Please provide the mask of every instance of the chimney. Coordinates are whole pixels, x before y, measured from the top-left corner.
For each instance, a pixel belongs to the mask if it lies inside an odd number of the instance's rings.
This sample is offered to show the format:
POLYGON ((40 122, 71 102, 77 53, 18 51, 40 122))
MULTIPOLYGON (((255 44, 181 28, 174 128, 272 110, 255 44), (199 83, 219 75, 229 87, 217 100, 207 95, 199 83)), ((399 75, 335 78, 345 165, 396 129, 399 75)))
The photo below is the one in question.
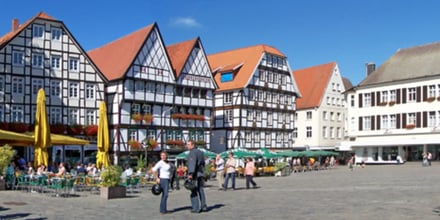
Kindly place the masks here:
POLYGON ((15 17, 12 21, 12 30, 14 33, 17 29, 18 31, 19 25, 19 20, 16 18, 15 17))
POLYGON ((373 63, 367 62, 369 63, 364 64, 366 65, 366 73, 368 77, 372 72, 374 72, 376 68, 376 65, 373 63))

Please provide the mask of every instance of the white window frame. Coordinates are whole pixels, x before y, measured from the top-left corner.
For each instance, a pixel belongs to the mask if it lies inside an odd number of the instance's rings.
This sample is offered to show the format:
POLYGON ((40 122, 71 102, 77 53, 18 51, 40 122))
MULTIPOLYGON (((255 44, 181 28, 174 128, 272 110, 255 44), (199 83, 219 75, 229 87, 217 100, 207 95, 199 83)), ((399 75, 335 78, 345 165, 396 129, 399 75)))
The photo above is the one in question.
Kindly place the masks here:
POLYGON ((432 127, 430 128, 437 126, 437 120, 436 122, 437 116, 435 111, 431 111, 429 112, 428 113, 428 127, 432 127))
POLYGON ((35 24, 33 26, 33 38, 45 39, 44 38, 44 27, 43 25, 35 24))
POLYGON ((51 30, 51 40, 54 41, 61 41, 62 32, 63 31, 59 28, 52 27, 51 30))
POLYGON ((382 91, 381 94, 381 98, 380 102, 384 103, 388 102, 388 96, 389 98, 388 93, 388 91, 382 91))
POLYGON ((390 115, 389 118, 389 128, 391 129, 395 129, 397 124, 396 117, 396 115, 390 115))
POLYGON ((17 95, 23 95, 24 93, 24 78, 20 77, 13 77, 12 80, 12 94, 17 95))
POLYGON ((69 125, 75 125, 79 124, 79 109, 77 109, 71 108, 73 109, 69 109, 68 119, 69 121, 69 125))
POLYGON ((391 101, 395 102, 396 100, 396 90, 390 90, 389 96, 389 100, 391 103, 391 101))
POLYGON ((371 130, 371 117, 369 116, 365 116, 362 121, 363 123, 363 129, 364 131, 371 130))
POLYGON ((24 122, 24 108, 23 106, 13 105, 11 107, 11 122, 24 122))
POLYGON ((228 92, 224 93, 224 104, 232 104, 232 102, 233 92, 228 92))
POLYGON ((267 112, 267 124, 268 126, 272 126, 273 124, 273 113, 271 112, 267 112))
POLYGON ((87 83, 86 85, 85 83, 85 99, 91 100, 95 100, 96 96, 96 88, 94 84, 87 83))
POLYGON ((69 92, 69 96, 67 97, 72 98, 73 98, 77 99, 79 96, 79 83, 77 82, 69 82, 69 87, 68 85, 69 92))
POLYGON ((428 87, 428 91, 427 98, 432 98, 436 97, 436 85, 429 85, 428 87))
POLYGON ((52 55, 51 58, 51 68, 54 69, 58 70, 61 69, 61 56, 56 55, 52 55))
POLYGON ((96 110, 86 110, 85 126, 86 125, 92 125, 97 124, 96 121, 96 110))
POLYGON ((24 52, 20 51, 13 51, 12 54, 12 64, 15 66, 23 66, 25 62, 24 56, 24 52))
POLYGON ((33 53, 32 56, 32 67, 37 68, 43 68, 44 61, 43 54, 37 53, 33 53))
POLYGON ((307 126, 306 129, 306 138, 312 138, 312 127, 311 126, 307 126))
POLYGON ((412 112, 414 113, 408 113, 407 116, 407 125, 416 125, 417 122, 416 117, 416 113, 412 112))
POLYGON ((68 61, 69 63, 68 70, 71 72, 79 72, 79 60, 78 58, 70 57, 68 61))
POLYGON ((50 110, 50 124, 61 124, 62 122, 62 117, 61 108, 57 107, 51 107, 50 110))
POLYGON ((364 93, 363 96, 363 104, 364 102, 363 106, 366 107, 371 107, 371 93, 364 93))
POLYGON ((51 80, 50 85, 50 93, 52 97, 61 97, 61 81, 57 80, 51 80))
POLYGON ((390 128, 390 124, 389 120, 388 115, 382 115, 381 118, 381 128, 384 129, 388 129, 390 128))
POLYGON ((407 91, 408 91, 407 94, 407 98, 408 102, 416 102, 417 94, 416 88, 414 87, 410 88, 408 88, 407 91))
POLYGON ((43 79, 39 78, 33 78, 32 81, 32 93, 33 95, 37 95, 40 88, 43 88, 44 82, 43 84, 43 79))
POLYGON ((233 118, 233 112, 230 108, 229 110, 225 110, 224 121, 225 122, 232 122, 233 118))

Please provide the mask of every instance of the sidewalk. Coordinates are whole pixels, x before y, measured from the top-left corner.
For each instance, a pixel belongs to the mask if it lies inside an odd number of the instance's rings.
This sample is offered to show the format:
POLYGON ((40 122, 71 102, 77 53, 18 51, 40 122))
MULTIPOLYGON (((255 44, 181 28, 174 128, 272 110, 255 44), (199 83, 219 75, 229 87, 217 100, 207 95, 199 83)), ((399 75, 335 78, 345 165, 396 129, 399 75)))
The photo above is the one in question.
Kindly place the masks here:
POLYGON ((259 177, 253 178, 261 188, 245 190, 245 178, 237 178, 237 190, 217 191, 216 182, 207 182, 206 195, 209 208, 208 212, 197 214, 190 213, 189 192, 183 188, 179 191, 174 191, 169 194, 168 208, 174 212, 166 215, 159 214, 160 196, 155 196, 145 189, 138 193, 129 194, 129 197, 121 199, 103 200, 96 194, 81 192, 78 197, 67 198, 50 196, 37 193, 14 191, 0 191, 0 219, 137 219, 225 219, 268 219, 272 220, 283 219, 304 219, 308 220, 329 219, 347 220, 396 219, 402 220, 409 219, 440 219, 440 186, 439 163, 433 162, 432 167, 422 167, 420 163, 407 163, 403 165, 371 165, 364 168, 357 167, 352 171, 343 165, 331 170, 316 171, 297 173, 284 177, 259 177))

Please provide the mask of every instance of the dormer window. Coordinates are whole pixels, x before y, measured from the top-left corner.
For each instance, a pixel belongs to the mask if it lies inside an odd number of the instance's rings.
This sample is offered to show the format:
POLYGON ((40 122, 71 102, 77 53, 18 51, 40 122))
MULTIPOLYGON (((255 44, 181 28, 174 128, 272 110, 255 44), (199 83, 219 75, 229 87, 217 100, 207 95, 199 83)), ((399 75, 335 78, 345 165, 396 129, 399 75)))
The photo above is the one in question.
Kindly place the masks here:
POLYGON ((222 73, 221 76, 221 80, 222 84, 224 82, 229 82, 233 80, 233 73, 231 72, 224 72, 226 73, 222 73))

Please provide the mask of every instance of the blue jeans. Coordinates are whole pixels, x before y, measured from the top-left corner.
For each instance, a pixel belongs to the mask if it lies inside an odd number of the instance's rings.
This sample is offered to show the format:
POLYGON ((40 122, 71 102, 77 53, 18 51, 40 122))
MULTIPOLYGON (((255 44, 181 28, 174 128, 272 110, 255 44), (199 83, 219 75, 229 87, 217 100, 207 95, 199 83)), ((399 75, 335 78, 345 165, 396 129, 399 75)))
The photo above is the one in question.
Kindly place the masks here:
POLYGON ((204 178, 202 177, 198 177, 196 181, 195 180, 196 185, 195 189, 191 191, 190 197, 191 201, 192 210, 195 211, 200 212, 200 210, 208 206, 206 204, 206 199, 204 191, 204 178), (199 206, 199 199, 200 201, 201 206, 199 206))
POLYGON ((160 181, 160 185, 162 189, 162 193, 160 205, 160 212, 163 213, 168 211, 167 208, 167 202, 169 187, 169 179, 162 179, 161 177, 160 181))
POLYGON ((232 178, 232 189, 235 189, 235 173, 226 173, 224 185, 224 187, 225 191, 228 187, 228 183, 230 178, 232 178))

